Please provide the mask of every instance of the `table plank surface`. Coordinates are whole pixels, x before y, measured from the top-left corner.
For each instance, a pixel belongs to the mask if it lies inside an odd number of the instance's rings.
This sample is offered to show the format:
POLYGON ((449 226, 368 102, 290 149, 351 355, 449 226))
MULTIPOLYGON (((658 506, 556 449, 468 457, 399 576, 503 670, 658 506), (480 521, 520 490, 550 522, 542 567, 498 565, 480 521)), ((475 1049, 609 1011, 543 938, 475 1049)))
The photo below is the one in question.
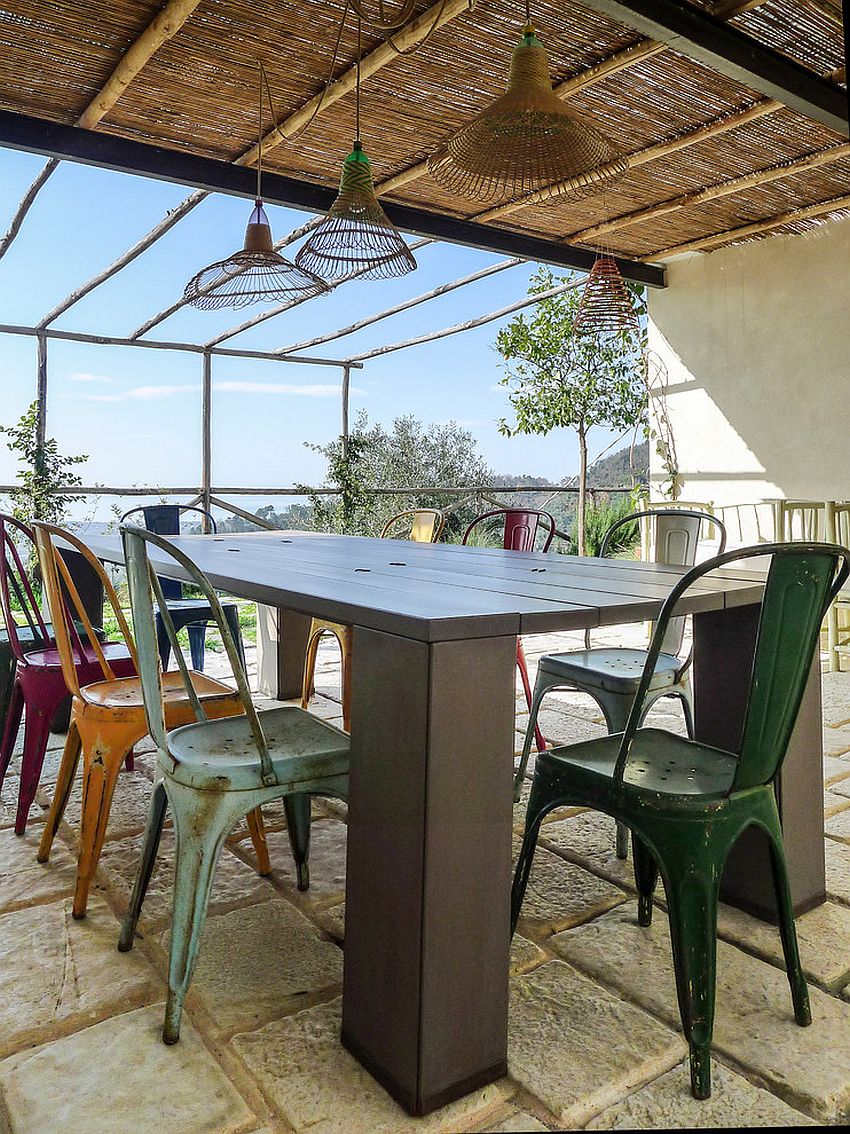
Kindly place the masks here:
MULTIPOLYGON (((263 532, 221 536, 182 536, 171 541, 197 563, 217 588, 272 605, 424 641, 442 641, 513 634, 579 629, 655 618, 665 596, 687 569, 633 561, 589 559, 558 555, 306 533, 263 532)), ((683 614, 759 602, 763 583, 758 572, 733 570, 699 581, 680 605, 683 614)), ((95 554, 109 562, 124 562, 120 537, 105 535, 88 540, 95 554)), ((150 546, 151 560, 159 573, 185 579, 185 572, 169 557, 150 546)))

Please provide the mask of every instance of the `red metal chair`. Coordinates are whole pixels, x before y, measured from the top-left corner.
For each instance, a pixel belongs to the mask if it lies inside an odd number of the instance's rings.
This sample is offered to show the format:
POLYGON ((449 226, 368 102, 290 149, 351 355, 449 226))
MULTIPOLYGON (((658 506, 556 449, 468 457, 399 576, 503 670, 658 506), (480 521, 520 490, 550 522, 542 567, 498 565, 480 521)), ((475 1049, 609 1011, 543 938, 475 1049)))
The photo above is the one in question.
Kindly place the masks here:
MULTIPOLYGON (((63 701, 69 694, 63 675, 60 657, 54 643, 52 625, 45 621, 15 540, 35 542, 30 528, 11 517, 0 514, 0 601, 10 649, 15 660, 15 673, 0 746, 0 785, 5 777, 17 740, 22 714, 25 710, 24 740, 15 831, 19 836, 24 833, 30 809, 37 789, 49 736, 50 724, 63 701), (18 626, 16 614, 24 619, 25 625, 18 626), (41 647, 33 649, 33 638, 41 647), (19 610, 13 609, 13 596, 19 610)), ((86 634, 75 627, 74 660, 81 686, 101 679, 101 668, 96 651, 86 634)), ((123 644, 104 643, 100 648, 117 676, 133 676, 135 669, 130 653, 123 644)))
MULTIPOLYGON (((549 512, 532 509, 513 509, 505 508, 491 510, 480 515, 471 522, 464 533, 462 544, 467 546, 473 533, 479 534, 498 517, 504 518, 500 536, 503 549, 512 551, 529 552, 536 550, 547 552, 555 536, 555 519, 549 512), (534 548, 539 530, 544 531, 541 547, 534 548), (541 528, 541 521, 545 521, 549 531, 541 528)), ((517 637, 517 662, 529 711, 532 704, 532 693, 521 638, 517 637)), ((547 746, 539 727, 535 723, 535 738, 538 751, 543 751, 547 746)))

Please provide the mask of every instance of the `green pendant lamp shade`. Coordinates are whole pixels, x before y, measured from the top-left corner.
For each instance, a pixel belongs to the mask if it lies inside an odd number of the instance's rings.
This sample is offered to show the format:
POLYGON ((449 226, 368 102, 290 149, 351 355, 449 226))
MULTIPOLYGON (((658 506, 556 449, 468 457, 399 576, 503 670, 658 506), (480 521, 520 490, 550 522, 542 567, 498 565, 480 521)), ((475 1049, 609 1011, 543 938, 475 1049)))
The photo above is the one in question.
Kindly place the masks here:
POLYGON ((376 197, 373 185, 370 163, 359 142, 355 141, 353 149, 344 161, 338 194, 326 216, 299 251, 295 261, 296 265, 327 280, 336 280, 353 273, 364 279, 381 279, 402 276, 416 269, 416 261, 402 236, 386 215, 376 197))
POLYGON ((455 194, 484 201, 507 199, 546 189, 551 197, 567 194, 580 197, 614 182, 629 168, 624 157, 602 132, 570 111, 552 91, 547 54, 532 25, 527 23, 513 54, 507 91, 435 152, 428 161, 429 172, 439 184, 455 194))
POLYGON ((639 329, 639 321, 628 288, 612 255, 605 253, 597 256, 586 281, 574 323, 574 334, 581 335, 610 334, 624 332, 636 333, 639 329))
POLYGON ((203 269, 190 280, 185 289, 184 300, 203 311, 227 307, 240 308, 260 301, 283 301, 293 298, 311 298, 330 290, 322 279, 286 259, 274 250, 271 229, 261 198, 257 198, 248 222, 243 249, 203 269))

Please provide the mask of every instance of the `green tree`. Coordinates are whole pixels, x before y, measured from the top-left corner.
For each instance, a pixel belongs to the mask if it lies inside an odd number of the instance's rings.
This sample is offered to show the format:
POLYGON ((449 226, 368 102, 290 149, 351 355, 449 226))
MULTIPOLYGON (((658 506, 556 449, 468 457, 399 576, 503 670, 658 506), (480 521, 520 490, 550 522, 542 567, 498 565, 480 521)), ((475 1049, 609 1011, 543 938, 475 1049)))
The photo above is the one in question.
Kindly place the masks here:
MULTIPOLYGON (((398 512, 417 507, 445 508, 447 496, 429 489, 445 487, 474 487, 487 482, 493 473, 479 452, 473 435, 453 421, 425 426, 411 414, 396 418, 388 430, 378 423, 370 424, 366 411, 361 411, 344 447, 342 436, 324 445, 306 443, 308 447, 324 456, 328 462, 327 485, 339 491, 329 495, 309 494, 317 529, 353 534, 378 535, 389 518, 398 512), (416 494, 375 494, 374 488, 416 488, 416 494)), ((449 532, 461 522, 450 518, 449 532)))
MULTIPOLYGON (((510 389, 509 399, 515 418, 513 425, 502 419, 498 425, 502 434, 547 434, 554 428, 569 428, 575 430, 579 445, 577 529, 580 555, 585 553, 588 433, 597 425, 618 431, 637 424, 646 414, 646 392, 644 370, 646 343, 644 320, 638 333, 625 332, 600 336, 574 334, 574 327, 582 292, 577 287, 540 301, 529 317, 520 314, 498 333, 496 346, 506 363, 502 384, 510 389)), ((529 295, 550 290, 567 277, 555 277, 549 269, 539 268, 530 282, 529 295)), ((632 288, 633 301, 640 317, 646 312, 641 288, 632 288)))
POLYGON ((84 498, 72 492, 63 493, 57 490, 82 484, 81 478, 71 471, 73 467, 89 460, 87 455, 64 456, 59 453, 56 440, 52 438, 38 439, 38 402, 34 401, 14 426, 0 426, 0 432, 7 435, 7 446, 23 467, 18 474, 17 483, 10 493, 15 517, 25 522, 35 519, 58 523, 64 519, 68 505, 84 498))

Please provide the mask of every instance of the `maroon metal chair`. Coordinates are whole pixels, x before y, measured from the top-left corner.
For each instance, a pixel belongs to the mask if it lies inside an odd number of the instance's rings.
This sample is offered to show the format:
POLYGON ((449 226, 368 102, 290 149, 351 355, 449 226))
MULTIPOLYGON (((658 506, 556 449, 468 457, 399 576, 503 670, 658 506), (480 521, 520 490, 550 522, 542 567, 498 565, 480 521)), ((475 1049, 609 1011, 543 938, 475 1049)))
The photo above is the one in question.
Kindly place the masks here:
MULTIPOLYGON (((62 672, 60 657, 54 643, 52 625, 44 618, 16 542, 34 544, 33 533, 29 527, 9 516, 0 514, 0 601, 9 647, 15 662, 15 672, 0 744, 0 787, 5 777, 17 740, 22 714, 25 710, 24 740, 15 826, 15 834, 23 835, 38 785, 52 721, 63 701, 69 694, 62 672)), ((82 686, 102 679, 98 657, 85 635, 77 630, 74 643, 74 660, 82 686)), ((123 644, 104 643, 102 649, 117 676, 134 676, 135 670, 129 651, 123 644)))
MULTIPOLYGON (((504 517, 500 536, 503 549, 512 551, 529 552, 536 550, 547 552, 555 536, 555 519, 549 512, 532 509, 513 509, 505 508, 491 510, 480 515, 471 522, 464 533, 462 544, 467 545, 473 532, 479 532, 498 517, 504 517), (543 531, 541 546, 535 549, 538 531, 543 531), (541 521, 545 521, 548 531, 541 527, 541 521)), ((517 636, 517 663, 527 703, 530 711, 532 703, 532 693, 521 638, 517 636)), ((535 735, 537 750, 542 752, 547 746, 539 727, 535 723, 535 735)))

